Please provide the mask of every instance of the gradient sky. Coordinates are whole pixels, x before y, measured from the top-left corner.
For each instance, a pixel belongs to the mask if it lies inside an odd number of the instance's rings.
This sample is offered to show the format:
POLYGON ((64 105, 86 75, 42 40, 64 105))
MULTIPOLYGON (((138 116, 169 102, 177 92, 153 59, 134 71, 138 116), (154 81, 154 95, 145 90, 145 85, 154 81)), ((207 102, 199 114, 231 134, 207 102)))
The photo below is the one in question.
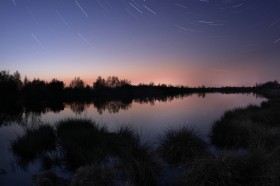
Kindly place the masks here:
POLYGON ((155 83, 180 84, 192 86, 253 85, 257 82, 264 82, 270 80, 280 80, 280 0, 274 0, 0 0, 0 70, 18 71, 24 76, 49 80, 56 78, 68 82, 77 75, 90 84, 100 75, 104 77, 112 75, 131 80, 133 84, 155 82, 155 83))

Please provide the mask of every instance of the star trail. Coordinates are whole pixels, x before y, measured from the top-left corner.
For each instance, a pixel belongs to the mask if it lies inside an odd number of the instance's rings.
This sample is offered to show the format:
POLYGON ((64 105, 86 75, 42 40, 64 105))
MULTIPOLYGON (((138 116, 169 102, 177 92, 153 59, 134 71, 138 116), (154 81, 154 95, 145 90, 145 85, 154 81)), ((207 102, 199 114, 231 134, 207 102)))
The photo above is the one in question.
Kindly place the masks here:
POLYGON ((153 82, 179 84, 194 86, 205 85, 215 86, 228 85, 249 85, 270 80, 280 80, 279 70, 280 48, 280 2, 276 0, 141 0, 2 0, 0 4, 0 70, 18 71, 31 78, 39 78, 47 80, 57 78, 68 82, 77 75, 90 84, 100 75, 105 77, 110 75, 114 75, 131 80, 133 84, 153 82))

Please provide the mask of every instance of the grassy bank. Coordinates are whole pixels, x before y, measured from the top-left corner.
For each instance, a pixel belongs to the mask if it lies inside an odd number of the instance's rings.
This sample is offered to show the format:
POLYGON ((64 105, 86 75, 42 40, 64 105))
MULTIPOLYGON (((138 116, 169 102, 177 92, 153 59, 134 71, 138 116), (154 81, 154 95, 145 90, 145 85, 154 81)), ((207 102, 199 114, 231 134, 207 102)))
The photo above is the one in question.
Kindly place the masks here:
POLYGON ((268 150, 272 150, 280 145, 280 99, 274 99, 266 102, 262 103, 260 107, 254 106, 249 106, 245 108, 236 109, 225 113, 222 118, 215 122, 212 128, 211 135, 210 133, 211 142, 215 145, 221 148, 229 148, 233 149, 240 148, 250 148, 248 149, 256 148, 260 146, 268 150))
POLYGON ((210 156, 198 159, 192 162, 191 166, 186 170, 184 175, 181 178, 178 185, 199 186, 237 186, 235 185, 244 186, 249 185, 256 186, 271 185, 275 185, 275 186, 280 184, 280 178, 279 174, 280 169, 279 164, 280 163, 279 156, 279 149, 269 153, 265 152, 261 149, 253 151, 243 155, 234 153, 223 153, 217 156, 210 156))

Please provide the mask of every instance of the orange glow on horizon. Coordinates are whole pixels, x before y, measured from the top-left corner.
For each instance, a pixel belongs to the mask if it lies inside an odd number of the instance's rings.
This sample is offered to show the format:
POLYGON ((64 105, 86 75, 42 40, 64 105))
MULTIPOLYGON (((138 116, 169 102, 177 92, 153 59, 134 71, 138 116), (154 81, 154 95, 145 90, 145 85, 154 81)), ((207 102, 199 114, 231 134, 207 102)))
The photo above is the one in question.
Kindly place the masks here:
MULTIPOLYGON (((30 70, 26 75, 30 81, 31 79, 38 78, 46 81, 50 81, 54 78, 64 82, 66 86, 76 77, 80 77, 87 85, 92 86, 98 76, 100 76, 106 79, 110 76, 116 76, 120 79, 128 79, 133 85, 137 85, 141 83, 148 84, 152 82, 156 85, 159 84, 164 84, 181 85, 193 87, 205 85, 206 86, 253 86, 255 83, 264 82, 265 80, 259 78, 264 76, 271 77, 271 73, 267 75, 265 63, 255 66, 236 63, 233 67, 233 62, 220 67, 218 63, 214 63, 206 65, 200 62, 194 63, 190 61, 189 64, 187 59, 180 58, 176 59, 175 58, 165 59, 145 59, 136 59, 134 63, 129 63, 126 61, 133 61, 127 59, 122 62, 116 62, 116 65, 112 66, 105 65, 101 65, 97 68, 93 66, 87 68, 83 67, 77 68, 67 68, 63 71, 53 70, 50 72, 47 70, 34 72, 30 70), (140 61, 145 61, 145 63, 140 63, 140 61), (171 61, 176 62, 172 65, 171 61)), ((267 79, 267 81, 275 80, 276 79, 267 79)), ((24 78, 25 74, 22 74, 22 79, 24 78)))

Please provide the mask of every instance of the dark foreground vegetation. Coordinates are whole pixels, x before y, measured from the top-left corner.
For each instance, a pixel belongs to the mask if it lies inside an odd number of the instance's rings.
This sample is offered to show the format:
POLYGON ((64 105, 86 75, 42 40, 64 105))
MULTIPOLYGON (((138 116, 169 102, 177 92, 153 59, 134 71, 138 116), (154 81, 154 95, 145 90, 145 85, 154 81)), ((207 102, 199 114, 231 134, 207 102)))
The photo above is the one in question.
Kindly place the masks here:
POLYGON ((169 128, 158 138, 159 143, 154 147, 141 143, 139 136, 128 127, 123 127, 112 133, 104 126, 85 119, 71 119, 63 120, 53 125, 40 125, 36 127, 26 129, 25 135, 19 137, 11 143, 12 151, 16 157, 18 166, 25 170, 33 161, 39 161, 43 171, 33 176, 34 183, 38 185, 135 185, 149 185, 224 186, 245 186, 249 185, 256 186, 276 186, 280 184, 280 127, 279 120, 280 102, 279 98, 274 98, 258 106, 250 106, 226 112, 219 120, 214 123, 210 136, 210 143, 219 150, 210 150, 209 144, 202 140, 197 132, 187 125, 177 128, 169 128), (66 178, 56 175, 56 166, 69 171, 70 176, 66 178))
POLYGON ((79 186, 83 185, 87 186, 94 185, 155 185, 159 168, 158 163, 149 146, 141 143, 138 135, 127 127, 122 127, 115 132, 109 132, 106 127, 89 120, 79 119, 67 119, 59 122, 52 127, 43 125, 32 129, 27 129, 26 134, 18 138, 11 144, 13 152, 17 158, 17 163, 22 169, 26 169, 30 163, 36 160, 40 161, 43 170, 49 170, 34 176, 34 180, 37 185, 67 185, 79 186), (72 172, 72 178, 67 180, 56 176, 54 172, 49 171, 56 166, 61 167, 72 172))
POLYGON ((193 129, 188 126, 184 126, 182 127, 177 129, 171 128, 172 129, 167 129, 162 137, 161 136, 160 142, 158 147, 158 151, 162 158, 166 160, 169 164, 178 165, 190 162, 191 161, 195 158, 203 157, 208 155, 207 144, 202 140, 200 138, 197 133, 193 129))
POLYGON ((242 148, 256 149, 257 148, 262 147, 263 149, 270 150, 274 149, 279 146, 280 142, 280 99, 271 99, 268 101, 262 103, 260 107, 256 106, 249 106, 245 108, 240 108, 229 111, 225 113, 223 117, 219 120, 215 122, 212 128, 211 139, 212 143, 221 148, 235 149, 242 148))

